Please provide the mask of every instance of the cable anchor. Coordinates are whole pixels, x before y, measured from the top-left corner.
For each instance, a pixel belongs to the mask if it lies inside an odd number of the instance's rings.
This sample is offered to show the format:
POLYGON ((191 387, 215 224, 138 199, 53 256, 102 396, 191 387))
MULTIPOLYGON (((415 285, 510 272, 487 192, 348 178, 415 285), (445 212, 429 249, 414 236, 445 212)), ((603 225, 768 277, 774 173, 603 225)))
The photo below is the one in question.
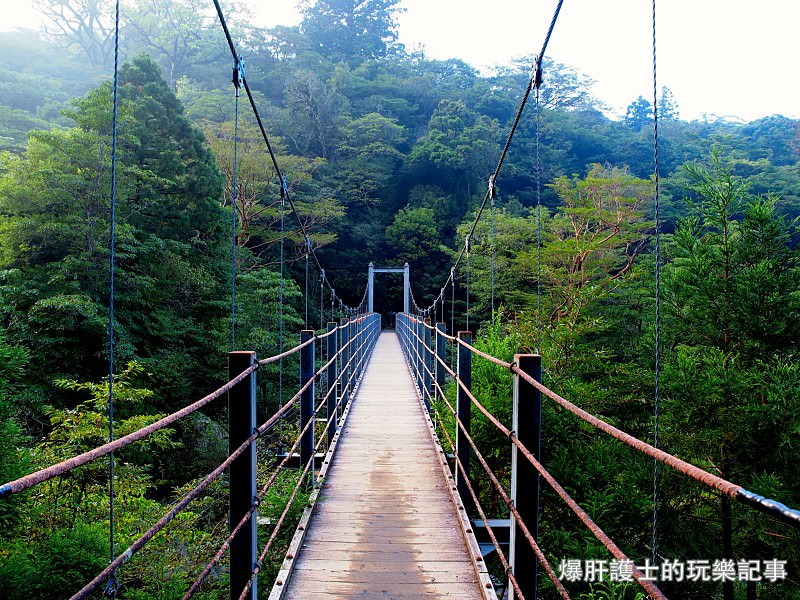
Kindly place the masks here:
POLYGON ((280 173, 280 182, 281 188, 280 192, 281 200, 281 206, 283 207, 285 203, 286 198, 289 194, 288 187, 285 177, 280 173))
POLYGON ((119 587, 118 581, 116 575, 116 568, 107 582, 104 592, 104 597, 109 598, 113 600, 116 598, 119 587))
POLYGON ((237 97, 240 95, 240 91, 244 84, 245 73, 244 62, 242 58, 237 56, 233 69, 232 77, 232 81, 235 87, 237 97))
POLYGON ((538 90, 541 85, 542 81, 542 57, 538 55, 535 56, 530 78, 532 83, 532 87, 538 90))

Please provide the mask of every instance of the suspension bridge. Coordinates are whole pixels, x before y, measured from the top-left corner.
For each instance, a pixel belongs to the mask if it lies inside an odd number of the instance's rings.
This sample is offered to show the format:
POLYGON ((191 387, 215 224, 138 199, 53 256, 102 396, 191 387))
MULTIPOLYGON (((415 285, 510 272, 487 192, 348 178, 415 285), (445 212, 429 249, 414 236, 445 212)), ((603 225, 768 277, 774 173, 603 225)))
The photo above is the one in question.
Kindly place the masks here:
MULTIPOLYGON (((305 503, 269 598, 536 598, 546 585, 550 594, 569 599, 569 590, 539 544, 540 486, 548 485, 614 558, 617 580, 638 583, 649 598, 665 598, 648 569, 637 567, 540 462, 541 403, 548 402, 652 459, 655 465, 665 465, 713 491, 800 529, 800 512, 694 466, 590 414, 542 384, 542 364, 539 355, 519 353, 509 363, 473 347, 471 331, 456 332, 437 320, 437 306, 444 306, 446 289, 455 286, 455 270, 464 258, 469 265, 470 239, 487 203, 494 205, 494 186, 529 94, 538 100, 542 60, 562 5, 559 1, 509 135, 469 235, 432 307, 420 308, 414 300, 408 268, 376 268, 370 263, 367 289, 358 307, 339 307, 344 316, 317 330, 303 329, 298 344, 273 356, 259 357, 251 351, 232 351, 228 356, 229 380, 214 392, 142 429, 115 440, 112 429, 106 444, 0 486, 0 499, 20 493, 103 457, 111 458, 111 555, 109 564, 80 590, 65 590, 75 600, 103 591, 108 598, 117 596, 119 570, 224 473, 228 472, 228 536, 185 592, 185 600, 203 590, 203 584, 228 554, 231 598, 256 599, 259 577, 295 502, 305 503), (120 553, 115 550, 113 527, 113 453, 227 396, 229 456, 120 553), (259 369, 293 357, 299 359, 299 384, 293 396, 262 424, 256 423, 256 385, 259 369), (490 412, 472 390, 472 364, 479 359, 501 367, 513 381, 513 421, 510 427, 490 412), (380 315, 373 312, 373 274, 396 271, 404 273, 404 312, 396 316, 394 329, 382 331, 380 315), (504 486, 473 439, 470 421, 475 410, 507 439, 506 447, 492 449, 511 456, 510 486, 504 486), (256 443, 286 421, 296 419, 297 433, 291 446, 269 457, 267 482, 257 487, 259 460, 256 443), (280 475, 288 469, 300 474, 279 519, 261 523, 258 509, 280 475), (477 463, 509 513, 506 519, 486 512, 472 478, 477 463), (503 566, 501 576, 491 576, 486 561, 491 554, 503 566), (258 527, 265 527, 266 542, 259 548, 258 527), (453 434, 441 423, 453 420, 453 434)), ((213 0, 234 59, 237 116, 239 92, 245 90, 281 183, 281 199, 297 217, 289 190, 272 149, 218 1, 213 0)), ((112 218, 109 415, 113 414, 113 222, 112 218)), ((306 244, 306 270, 312 257, 330 291, 332 307, 337 297, 298 217, 306 244)), ((656 240, 658 235, 657 115, 655 119, 656 240)), ((114 146, 116 150, 116 80, 115 76, 114 146)), ((232 309, 232 340, 235 347, 235 313, 232 309)), ((119 9, 117 5, 117 42, 119 35, 119 9)))
POLYGON ((541 362, 537 355, 518 354, 510 364, 472 347, 470 332, 449 336, 444 323, 433 324, 421 315, 399 314, 395 330, 381 330, 381 315, 366 312, 328 324, 326 332, 302 331, 300 343, 280 355, 259 359, 251 351, 229 353, 229 381, 211 394, 153 424, 83 454, 0 486, 0 498, 18 493, 132 444, 228 394, 230 456, 71 598, 85 598, 115 582, 116 572, 227 469, 229 473, 229 536, 183 597, 191 598, 226 553, 230 553, 231 598, 256 598, 255 587, 264 560, 301 489, 312 490, 269 598, 497 598, 496 584, 509 589, 511 598, 535 598, 540 581, 539 566, 561 598, 571 597, 537 542, 539 486, 546 482, 625 569, 619 576, 639 583, 650 598, 665 598, 650 576, 635 565, 537 459, 543 397, 594 427, 709 488, 800 528, 800 511, 761 496, 685 462, 589 414, 541 384, 541 362), (278 412, 260 425, 255 424, 257 369, 295 354, 300 354, 300 388, 278 412), (512 428, 503 425, 471 391, 472 360, 485 360, 505 368, 514 380, 512 428), (506 436, 512 460, 511 487, 506 491, 470 436, 471 410, 479 411, 506 436), (292 446, 279 459, 264 487, 256 489, 256 442, 299 405, 299 432, 292 446), (280 518, 273 525, 265 546, 257 553, 258 506, 284 468, 300 469, 301 475, 280 518), (499 520, 486 513, 471 482, 470 463, 477 460, 510 510, 511 519, 499 520), (489 577, 485 557, 495 552, 507 574, 507 584, 489 577), (456 420, 456 439, 433 422, 443 420, 445 410, 456 420), (455 399, 444 391, 448 380, 458 386, 455 399))

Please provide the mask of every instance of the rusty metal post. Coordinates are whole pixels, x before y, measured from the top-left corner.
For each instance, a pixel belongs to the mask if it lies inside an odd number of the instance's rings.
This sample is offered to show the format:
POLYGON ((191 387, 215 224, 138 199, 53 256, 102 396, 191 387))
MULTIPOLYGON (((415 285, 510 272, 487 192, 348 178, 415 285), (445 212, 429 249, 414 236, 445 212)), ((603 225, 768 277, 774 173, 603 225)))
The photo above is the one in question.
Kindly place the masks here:
MULTIPOLYGON (((251 508, 256 497, 256 444, 252 443, 239 457, 232 462, 229 472, 229 530, 232 531, 251 508)), ((229 417, 229 453, 234 453, 253 433, 256 426, 256 376, 255 371, 230 390, 228 397, 229 417)), ((249 521, 240 531, 232 543, 230 549, 230 599, 237 599, 249 581, 257 558, 256 514, 254 512, 249 521)), ((256 352, 236 351, 228 354, 228 371, 229 379, 233 379, 254 364, 256 360, 256 352)), ((257 585, 255 580, 252 589, 245 598, 255 600, 257 585)))
POLYGON ((337 324, 334 322, 327 322, 327 329, 328 334, 326 348, 326 360, 328 364, 326 375, 327 380, 328 394, 326 406, 326 419, 329 424, 327 437, 328 447, 332 444, 333 438, 338 429, 337 401, 336 388, 337 371, 336 356, 338 351, 337 338, 337 324))
POLYGON ((341 335, 340 376, 340 392, 339 405, 342 410, 349 400, 349 382, 348 375, 349 369, 348 365, 350 358, 350 353, 349 320, 346 318, 342 318, 340 328, 341 335))
POLYGON ((422 325, 423 337, 423 343, 422 347, 423 353, 423 359, 422 363, 423 373, 423 399, 428 410, 430 413, 431 407, 431 389, 432 381, 431 372, 433 367, 432 362, 431 336, 430 323, 430 318, 425 318, 422 325))
MULTIPOLYGON (((315 341, 311 341, 309 345, 302 348, 300 362, 300 386, 304 386, 310 381, 312 382, 307 389, 302 392, 300 399, 300 425, 301 431, 314 417, 314 400, 315 346, 315 341)), ((300 444, 300 464, 302 469, 314 454, 314 423, 308 429, 302 436, 300 444)), ((314 339, 314 331, 304 329, 301 333, 301 344, 314 339)), ((309 471, 311 482, 314 478, 314 468, 313 463, 309 471)))
POLYGON ((416 318, 414 325, 415 335, 415 364, 416 382, 419 393, 424 399, 423 386, 423 342, 422 331, 423 327, 421 318, 416 318))
MULTIPOLYGON (((468 434, 470 432, 471 422, 471 400, 466 391, 471 391, 472 375, 472 351, 459 343, 458 353, 457 375, 462 384, 457 386, 457 411, 458 419, 468 434)), ((457 427, 456 434, 456 454, 466 473, 470 473, 470 463, 471 449, 464 431, 457 427)), ((458 492, 469 515, 472 505, 472 499, 465 479, 459 468, 455 468, 455 476, 458 492)), ((471 332, 461 330, 458 334, 458 339, 470 345, 472 341, 471 332)))
POLYGON ((435 380, 441 390, 443 390, 446 383, 446 372, 442 363, 446 363, 446 345, 447 339, 443 336, 446 332, 446 323, 436 323, 436 350, 434 370, 435 370, 435 380))
POLYGON ((352 399, 355 387, 355 380, 357 376, 356 370, 357 358, 357 342, 356 317, 350 319, 349 326, 349 336, 350 350, 349 352, 350 366, 348 370, 348 388, 352 399))
MULTIPOLYGON (((513 415, 512 428, 520 442, 539 460, 541 455, 541 392, 516 374, 514 378, 513 415)), ((540 477, 538 471, 518 450, 515 444, 512 449, 511 497, 522 519, 538 544, 538 525, 540 477)), ((512 517, 510 537, 510 565, 522 592, 526 598, 536 598, 538 582, 538 560, 533 549, 519 530, 515 519, 512 517)), ((541 383, 541 357, 537 355, 517 354, 514 359, 519 368, 541 383)))

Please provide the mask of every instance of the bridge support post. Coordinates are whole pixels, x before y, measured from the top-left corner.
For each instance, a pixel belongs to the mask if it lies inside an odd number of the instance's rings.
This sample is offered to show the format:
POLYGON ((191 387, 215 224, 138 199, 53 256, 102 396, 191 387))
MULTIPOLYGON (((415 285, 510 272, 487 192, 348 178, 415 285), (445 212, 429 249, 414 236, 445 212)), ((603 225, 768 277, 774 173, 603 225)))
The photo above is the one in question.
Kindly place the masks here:
POLYGON ((359 359, 358 362, 358 369, 357 380, 360 379, 363 374, 365 364, 366 348, 365 342, 366 336, 366 317, 363 315, 357 319, 357 329, 358 333, 357 336, 358 340, 357 342, 359 359))
MULTIPOLYGON (((541 455, 541 392, 517 375, 514 375, 513 416, 512 428, 520 442, 539 460, 541 455)), ((512 452, 511 498, 524 522, 538 544, 538 525, 540 477, 538 471, 518 450, 514 444, 512 452)), ((526 598, 536 598, 538 582, 538 571, 539 563, 534 551, 517 526, 516 521, 512 516, 510 535, 510 565, 522 592, 526 598)), ((530 375, 537 381, 541 382, 541 357, 537 355, 519 354, 513 358, 521 370, 530 375)), ((514 588, 510 588, 512 600, 514 588)))
MULTIPOLYGON (((301 333, 301 344, 311 340, 310 344, 302 348, 300 360, 300 382, 301 388, 311 381, 307 389, 301 393, 300 402, 300 425, 301 431, 314 417, 314 395, 315 352, 314 331, 304 329, 301 333)), ((309 472, 310 482, 314 482, 314 466, 313 462, 314 448, 314 423, 308 429, 302 436, 300 444, 300 464, 302 469, 310 459, 312 463, 309 472)))
POLYGON ((413 356, 411 343, 412 339, 412 323, 409 315, 403 312, 403 329, 404 349, 413 373, 413 356))
POLYGON ((416 382, 418 390, 422 398, 424 398, 423 385, 423 339, 422 332, 423 328, 422 319, 419 317, 415 317, 414 327, 415 335, 415 362, 416 382))
POLYGON ((374 312, 374 274, 375 270, 373 261, 368 264, 368 312, 370 313, 374 312))
POLYGON ((348 326, 350 329, 350 367, 347 371, 347 387, 349 394, 348 398, 352 398, 354 390, 356 386, 355 382, 356 376, 356 369, 358 365, 358 339, 356 325, 356 319, 355 315, 350 317, 350 323, 348 326))
MULTIPOLYGON (((256 444, 252 443, 239 457, 232 462, 229 473, 229 531, 233 530, 251 507, 256 497, 256 444)), ((256 376, 254 372, 230 390, 228 397, 229 415, 229 452, 232 453, 253 434, 256 426, 256 376)), ((230 549, 230 599, 238 599, 250 578, 257 559, 256 514, 254 510, 249 521, 233 540, 230 549)), ((237 351, 228 354, 228 378, 233 379, 255 363, 256 356, 255 352, 237 351)), ((249 600, 256 600, 257 581, 254 581, 252 588, 246 597, 249 600)))
MULTIPOLYGON (((472 351, 459 343, 458 350, 457 374, 465 389, 471 391, 472 375, 472 351)), ((465 390, 460 384, 457 388, 457 415, 466 432, 470 432, 471 420, 471 399, 465 390)), ((466 473, 470 472, 470 464, 471 448, 464 432, 457 426, 456 433, 456 454, 466 473)), ((455 476, 457 489, 468 515, 472 507, 472 500, 465 477, 457 466, 455 476)), ((471 332, 461 330, 458 334, 458 339, 467 344, 472 342, 471 332)))
POLYGON ((425 318, 422 325, 423 335, 423 398, 429 413, 431 409, 431 389, 432 379, 431 374, 433 366, 432 361, 431 334, 429 318, 425 318))
POLYGON ((436 324, 435 356, 434 361, 435 380, 441 390, 443 390, 446 382, 446 372, 442 363, 446 363, 446 339, 444 336, 446 332, 446 324, 441 322, 436 324))
POLYGON ((408 314, 410 310, 410 266, 408 262, 406 262, 403 267, 404 279, 404 313, 408 314))
POLYGON ((348 378, 350 354, 349 320, 346 318, 340 318, 341 345, 340 366, 340 394, 339 401, 340 409, 343 410, 349 399, 349 378, 348 378))
POLYGON ((397 335, 398 335, 403 352, 406 357, 408 356, 407 338, 406 323, 406 316, 403 312, 396 315, 395 322, 395 327, 397 335))
POLYGON ((326 359, 328 363, 326 375, 327 381, 328 392, 326 407, 326 419, 328 423, 328 428, 327 441, 329 448, 332 443, 334 435, 338 430, 337 397, 336 381, 337 377, 337 373, 336 356, 338 351, 337 344, 337 324, 334 322, 327 322, 327 329, 328 334, 326 348, 326 359))

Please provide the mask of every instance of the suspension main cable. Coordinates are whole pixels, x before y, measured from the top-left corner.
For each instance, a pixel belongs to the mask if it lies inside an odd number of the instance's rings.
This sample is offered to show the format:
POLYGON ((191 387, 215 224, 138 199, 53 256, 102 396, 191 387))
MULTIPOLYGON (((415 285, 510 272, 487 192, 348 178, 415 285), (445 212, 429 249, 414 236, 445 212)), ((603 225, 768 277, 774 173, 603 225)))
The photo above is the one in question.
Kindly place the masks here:
MULTIPOLYGON (((285 197, 298 224, 299 231, 310 247, 310 239, 308 231, 290 194, 287 183, 268 135, 254 97, 244 73, 241 80, 249 102, 275 171, 280 183, 282 195, 285 197)), ((239 56, 234 43, 223 12, 218 0, 213 0, 219 21, 225 35, 232 57, 236 61, 239 56)), ((310 253, 319 270, 323 269, 322 264, 311 246, 310 253)), ((333 286, 329 280, 326 285, 333 286)))
MULTIPOLYGON (((530 77, 516 113, 515 117, 496 166, 490 178, 495 185, 498 178, 512 141, 516 132, 531 91, 539 87, 542 80, 542 73, 541 64, 563 4, 563 0, 559 0, 543 43, 542 48, 535 61, 530 77)), ((491 192, 487 189, 468 233, 468 237, 473 236, 479 221, 490 198, 491 192)), ((464 258, 467 250, 465 245, 461 250, 451 268, 456 269, 464 258)))

